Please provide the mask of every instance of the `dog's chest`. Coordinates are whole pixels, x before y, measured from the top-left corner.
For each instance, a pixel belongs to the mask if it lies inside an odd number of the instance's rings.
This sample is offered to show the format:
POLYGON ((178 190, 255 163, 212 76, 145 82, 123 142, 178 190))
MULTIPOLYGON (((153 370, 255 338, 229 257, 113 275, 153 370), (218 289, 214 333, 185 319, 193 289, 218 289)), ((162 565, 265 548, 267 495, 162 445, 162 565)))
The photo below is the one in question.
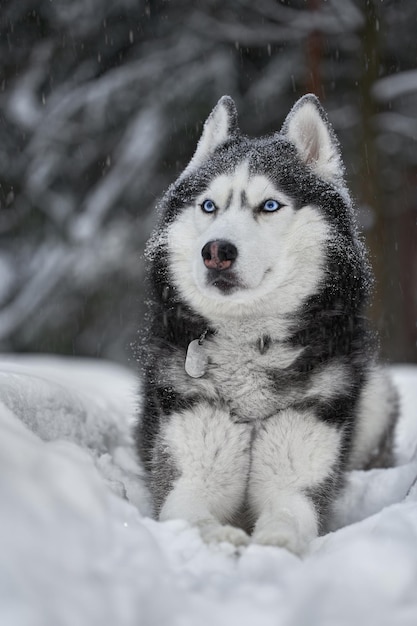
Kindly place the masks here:
POLYGON ((225 336, 219 335, 205 342, 204 348, 207 356, 207 370, 204 377, 211 381, 218 395, 227 403, 234 418, 238 421, 249 421, 268 417, 281 408, 288 405, 289 397, 293 395, 288 388, 279 388, 277 381, 279 374, 293 362, 300 351, 285 347, 267 337, 262 337, 249 341, 240 333, 235 336, 225 336))

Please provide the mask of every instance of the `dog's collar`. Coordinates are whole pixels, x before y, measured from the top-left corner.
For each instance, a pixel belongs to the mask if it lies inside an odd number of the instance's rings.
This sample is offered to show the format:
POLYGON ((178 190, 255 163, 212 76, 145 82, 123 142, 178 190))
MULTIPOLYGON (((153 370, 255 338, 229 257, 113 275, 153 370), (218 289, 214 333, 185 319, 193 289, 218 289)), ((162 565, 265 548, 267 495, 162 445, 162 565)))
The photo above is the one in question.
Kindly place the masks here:
POLYGON ((203 344, 208 334, 214 334, 214 331, 207 327, 198 339, 192 340, 188 345, 184 367, 187 374, 193 378, 200 378, 205 375, 207 369, 208 361, 207 355, 203 347, 203 344))

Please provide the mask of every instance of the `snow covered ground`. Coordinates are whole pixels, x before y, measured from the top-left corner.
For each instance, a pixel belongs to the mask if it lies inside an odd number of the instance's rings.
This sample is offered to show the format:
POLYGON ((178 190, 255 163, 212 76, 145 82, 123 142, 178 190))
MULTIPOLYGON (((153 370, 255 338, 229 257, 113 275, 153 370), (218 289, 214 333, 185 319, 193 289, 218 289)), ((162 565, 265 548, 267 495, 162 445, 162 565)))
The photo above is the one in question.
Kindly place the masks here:
POLYGON ((394 367, 394 374, 402 395, 403 413, 398 433, 399 467, 389 469, 350 473, 346 492, 339 502, 331 533, 314 541, 308 554, 303 560, 281 549, 252 545, 236 555, 230 545, 204 546, 196 530, 179 521, 161 524, 150 519, 147 493, 131 447, 129 425, 134 416, 136 382, 132 374, 121 367, 97 361, 48 357, 2 356, 0 362, 0 624, 4 626, 247 626, 400 626, 417 625, 417 367, 394 367))

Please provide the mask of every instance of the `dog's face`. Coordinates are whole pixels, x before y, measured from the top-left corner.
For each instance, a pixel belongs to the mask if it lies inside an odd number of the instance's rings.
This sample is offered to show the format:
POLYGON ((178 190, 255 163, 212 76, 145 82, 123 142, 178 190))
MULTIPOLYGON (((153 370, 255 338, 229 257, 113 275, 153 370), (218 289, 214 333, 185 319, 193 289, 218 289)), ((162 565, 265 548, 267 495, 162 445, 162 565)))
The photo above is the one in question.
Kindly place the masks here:
MULTIPOLYGON (((274 176, 274 168, 259 167, 257 156, 260 149, 258 144, 256 149, 245 154, 231 149, 224 172, 208 178, 202 189, 171 223, 168 232, 169 264, 175 285, 190 306, 211 320, 226 316, 270 315, 276 313, 286 314, 299 306, 305 298, 313 293, 323 274, 325 243, 329 237, 329 227, 318 206, 306 205, 302 206, 279 187, 279 176, 274 176)), ((294 124, 286 130, 287 137, 296 146, 298 154, 304 150, 304 162, 310 162, 322 175, 341 176, 340 161, 331 137, 313 99, 307 98, 303 106, 297 105, 305 114, 296 120, 297 137, 295 137, 294 124), (297 147, 297 139, 301 132, 303 144, 297 147)), ((223 98, 208 119, 196 153, 183 177, 190 171, 195 172, 227 141, 236 134, 235 110, 230 100, 223 98)), ((278 137, 269 139, 271 144, 279 141, 278 137)), ((292 115, 297 119, 297 108, 292 115)))
POLYGON ((285 263, 285 241, 295 214, 291 200, 264 175, 250 173, 248 161, 242 161, 233 172, 216 177, 196 199, 192 209, 193 217, 193 229, 196 234, 196 244, 192 253, 194 257, 192 263, 194 280, 200 291, 215 299, 222 297, 232 300, 251 299, 255 298, 257 293, 270 291, 271 286, 286 274, 276 270, 285 263))

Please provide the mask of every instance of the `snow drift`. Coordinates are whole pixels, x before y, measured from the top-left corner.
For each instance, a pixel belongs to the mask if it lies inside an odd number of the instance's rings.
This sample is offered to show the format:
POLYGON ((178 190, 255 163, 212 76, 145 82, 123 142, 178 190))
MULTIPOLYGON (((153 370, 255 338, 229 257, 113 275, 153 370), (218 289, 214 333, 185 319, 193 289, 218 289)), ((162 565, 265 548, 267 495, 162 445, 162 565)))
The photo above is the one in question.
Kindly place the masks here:
POLYGON ((303 560, 280 548, 252 545, 237 554, 231 545, 205 546, 195 530, 182 521, 159 523, 149 519, 149 501, 141 470, 136 461, 129 430, 135 413, 137 381, 131 372, 118 366, 96 361, 50 357, 1 357, 0 366, 0 623, 9 626, 163 626, 262 625, 308 626, 343 625, 416 626, 417 617, 417 367, 394 367, 394 375, 402 397, 402 413, 397 439, 399 464, 396 468, 349 473, 347 488, 338 503, 331 533, 314 541, 303 560))

